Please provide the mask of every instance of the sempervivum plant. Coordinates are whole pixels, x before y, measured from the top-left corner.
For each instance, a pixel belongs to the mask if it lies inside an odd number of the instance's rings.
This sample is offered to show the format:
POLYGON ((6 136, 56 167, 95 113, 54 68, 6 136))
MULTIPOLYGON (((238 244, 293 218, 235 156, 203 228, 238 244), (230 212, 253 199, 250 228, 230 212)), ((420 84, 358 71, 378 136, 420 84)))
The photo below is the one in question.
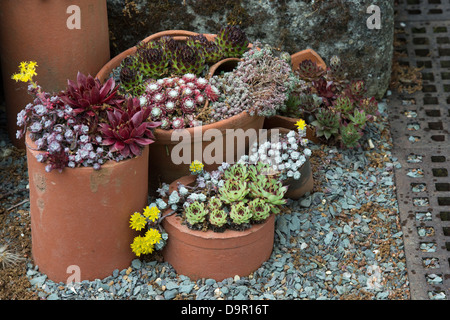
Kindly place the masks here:
POLYGON ((146 121, 150 113, 150 109, 140 107, 140 101, 136 98, 128 98, 126 108, 122 109, 117 108, 107 111, 108 123, 100 123, 100 131, 103 136, 103 145, 109 146, 112 153, 117 152, 125 159, 131 156, 139 156, 143 147, 154 142, 155 139, 151 130, 159 126, 160 123, 146 121))
POLYGON ((174 74, 181 75, 185 74, 190 73, 197 75, 201 75, 205 67, 205 61, 204 56, 202 50, 198 50, 194 45, 194 47, 183 44, 178 47, 173 53, 172 51, 173 56, 172 61, 172 69, 174 74))
POLYGON ((143 83, 150 79, 158 80, 167 77, 180 77, 185 74, 192 73, 199 77, 206 76, 209 67, 224 58, 229 57, 233 57, 240 58, 244 52, 248 49, 249 42, 244 32, 237 27, 233 26, 228 26, 223 28, 218 35, 213 40, 209 40, 202 34, 187 37, 187 40, 177 40, 171 36, 164 36, 160 38, 146 42, 142 41, 136 47, 136 52, 123 60, 117 71, 118 77, 120 80, 120 92, 125 95, 128 94, 136 97, 142 94, 144 89, 143 83))
POLYGON ((268 166, 260 162, 256 164, 249 162, 248 157, 244 155, 238 162, 232 165, 224 163, 215 170, 210 172, 204 171, 200 162, 194 160, 191 172, 197 176, 194 183, 186 186, 180 183, 177 184, 177 188, 169 193, 169 186, 165 183, 158 190, 160 197, 152 204, 162 210, 170 209, 167 214, 177 214, 184 220, 189 228, 206 231, 222 232, 227 229, 238 230, 244 230, 256 223, 263 223, 273 214, 280 214, 283 210, 283 205, 287 202, 284 198, 287 188, 283 186, 278 174, 268 174, 268 166))
POLYGON ((350 148, 358 147, 368 124, 374 121, 379 113, 376 98, 367 96, 367 90, 363 80, 348 80, 339 58, 335 56, 330 59, 330 65, 325 71, 318 67, 316 63, 309 60, 303 61, 295 72, 300 81, 292 92, 285 107, 280 110, 279 114, 283 115, 304 118, 307 123, 315 128, 316 136, 324 143, 350 148))
POLYGON ((153 142, 153 137, 150 130, 159 124, 150 122, 146 118, 146 111, 140 109, 137 103, 131 103, 117 93, 117 88, 112 78, 102 85, 97 79, 78 73, 77 82, 69 81, 67 89, 57 94, 51 94, 42 90, 38 84, 29 79, 28 91, 34 98, 33 102, 28 104, 17 116, 17 126, 24 128, 17 131, 17 137, 21 138, 27 131, 36 146, 36 150, 41 151, 37 156, 38 161, 46 164, 46 170, 50 171, 55 169, 62 170, 66 167, 90 166, 98 170, 107 160, 122 160, 139 154, 142 147, 153 142), (112 132, 118 133, 115 143, 111 143, 112 132), (109 126, 112 130, 105 130, 109 126))
POLYGON ((116 86, 113 78, 108 79, 103 85, 101 82, 90 75, 86 76, 80 72, 78 72, 76 81, 68 80, 67 89, 59 94, 61 101, 72 108, 73 113, 77 115, 83 113, 87 113, 88 116, 95 117, 97 116, 96 110, 107 108, 111 108, 110 105, 118 107, 123 100, 124 99, 117 94, 118 87, 116 86))
POLYGON ((217 100, 219 93, 218 89, 209 83, 207 79, 199 77, 192 73, 188 73, 180 77, 171 77, 155 80, 148 80, 145 84, 145 91, 139 98, 143 107, 147 107, 150 111, 149 116, 149 120, 161 122, 161 129, 182 129, 188 127, 194 127, 202 124, 202 112, 205 106, 206 100, 213 101, 217 100))
POLYGON ((240 27, 236 25, 227 25, 221 29, 217 36, 215 40, 226 58, 231 57, 240 57, 247 49, 249 42, 246 35, 240 27))

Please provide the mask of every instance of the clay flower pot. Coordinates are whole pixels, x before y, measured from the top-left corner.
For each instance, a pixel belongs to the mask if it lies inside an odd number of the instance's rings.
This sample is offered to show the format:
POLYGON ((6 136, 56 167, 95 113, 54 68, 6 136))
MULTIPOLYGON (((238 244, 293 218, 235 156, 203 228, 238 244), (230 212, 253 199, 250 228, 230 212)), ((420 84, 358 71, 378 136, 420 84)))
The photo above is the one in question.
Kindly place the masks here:
MULTIPOLYGON (((236 275, 247 276, 260 267, 263 263, 269 259, 273 249, 275 221, 275 216, 271 215, 264 223, 254 225, 249 229, 242 231, 227 230, 221 233, 210 231, 200 231, 192 230, 181 223, 181 218, 172 214, 163 220, 163 227, 169 236, 167 243, 162 252, 164 259, 173 266, 177 273, 187 276, 194 280, 202 278, 210 278, 220 281, 236 275)), ((170 192, 176 189, 178 181, 186 185, 194 182, 195 176, 187 176, 173 182, 170 186, 170 192)))
POLYGON ((311 192, 314 186, 314 181, 312 173, 311 165, 309 159, 307 159, 300 169, 300 175, 301 173, 300 179, 296 180, 291 178, 285 181, 284 184, 288 186, 288 189, 284 197, 290 199, 297 200, 304 196, 306 193, 311 192))
POLYGON ((27 91, 27 84, 21 82, 17 83, 11 79, 12 74, 17 72, 17 67, 21 61, 37 61, 39 68, 38 75, 34 78, 43 88, 47 88, 49 92, 58 92, 64 89, 67 83, 67 79, 75 79, 78 71, 87 74, 95 74, 110 58, 108 21, 106 0, 81 0, 77 1, 43 0, 1 0, 0 5, 0 56, 5 96, 8 130, 10 139, 16 147, 25 149, 24 139, 16 140, 16 131, 21 128, 16 126, 17 115, 28 103, 32 102, 32 98, 27 91), (71 11, 70 5, 76 5, 79 9, 79 16, 81 23, 79 29, 69 29, 72 17, 77 18, 75 11, 71 11))
POLYGON ((327 68, 326 64, 323 59, 322 59, 318 53, 311 49, 307 49, 300 51, 291 55, 291 63, 294 70, 297 69, 300 63, 306 60, 310 60, 314 62, 323 69, 326 70, 327 68))
MULTIPOLYGON (((253 128, 257 134, 264 124, 264 117, 258 116, 251 116, 246 112, 242 112, 241 114, 213 123, 197 127, 175 130, 174 129, 166 130, 156 128, 154 131, 155 143, 150 145, 149 178, 149 193, 154 196, 158 187, 163 183, 169 183, 183 176, 190 174, 189 167, 192 161, 196 160, 204 162, 205 170, 215 170, 222 162, 227 161, 227 151, 225 141, 234 133, 226 129, 242 129, 244 133, 253 128), (210 138, 205 134, 209 129, 214 129, 211 133, 215 130, 221 133, 223 150, 216 150, 219 154, 221 160, 213 163, 208 163, 200 159, 204 154, 204 150, 213 143, 210 138), (172 158, 172 152, 174 148, 188 152, 190 150, 191 154, 185 157, 187 160, 180 163, 175 163, 172 158), (189 139, 189 141, 185 141, 181 138, 177 139, 172 137, 178 133, 189 139)), ((111 60, 99 71, 96 77, 102 82, 106 81, 113 69, 119 66, 122 60, 128 56, 136 52, 136 47, 132 47, 118 55, 111 60)), ((197 35, 199 33, 181 30, 168 30, 151 35, 142 41, 146 42, 159 39, 163 36, 172 36, 175 40, 182 41, 186 40, 188 36, 197 35)), ((221 61, 210 67, 208 77, 221 70, 233 68, 240 59, 229 58, 221 61)), ((236 143, 241 139, 238 138, 232 150, 234 161, 237 161, 244 153, 248 152, 249 146, 252 142, 246 139, 244 145, 236 143)), ((207 39, 211 41, 217 36, 213 34, 203 34, 207 39)), ((206 101, 205 109, 208 106, 206 101)), ((215 144, 220 142, 214 141, 215 144)))
MULTIPOLYGON (((314 187, 314 178, 313 178, 311 165, 309 159, 307 158, 304 164, 299 169, 300 174, 300 178, 296 180, 297 179, 290 178, 284 181, 282 185, 288 186, 288 189, 285 195, 285 198, 296 200, 300 199, 302 197, 307 193, 312 191, 314 187)), ((296 130, 296 128, 287 128, 284 126, 277 126, 279 127, 267 128, 270 136, 270 130, 278 130, 278 132, 282 134, 286 134, 292 130, 296 130)))
POLYGON ((75 270, 80 270, 79 281, 101 279, 111 275, 114 270, 127 268, 135 257, 129 245, 137 234, 129 226, 129 217, 133 212, 142 210, 147 205, 148 193, 147 171, 148 167, 148 147, 144 148, 141 156, 120 162, 108 161, 97 171, 90 167, 72 168, 64 168, 61 173, 57 170, 45 172, 45 164, 37 162, 35 156, 40 152, 30 149, 35 144, 26 136, 29 181, 32 240, 32 253, 35 265, 52 280, 56 282, 66 282, 75 270))

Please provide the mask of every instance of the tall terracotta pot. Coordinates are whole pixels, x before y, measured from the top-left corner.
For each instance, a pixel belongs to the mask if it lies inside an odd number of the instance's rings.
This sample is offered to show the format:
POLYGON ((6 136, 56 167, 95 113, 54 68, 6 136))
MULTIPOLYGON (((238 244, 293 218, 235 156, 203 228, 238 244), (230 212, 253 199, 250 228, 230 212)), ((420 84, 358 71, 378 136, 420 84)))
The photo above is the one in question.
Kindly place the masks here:
POLYGON ((57 92, 65 88, 68 79, 75 79, 78 71, 94 75, 110 58, 108 22, 106 0, 0 0, 0 49, 1 65, 5 94, 8 129, 11 141, 19 148, 25 148, 24 139, 17 140, 15 135, 17 130, 16 119, 17 114, 32 98, 27 93, 27 83, 17 83, 11 79, 12 74, 17 72, 19 63, 23 61, 36 61, 38 64, 36 80, 46 91, 57 92), (67 25, 78 27, 71 18, 79 18, 80 23, 80 29, 69 29, 67 25), (77 5, 80 11, 71 11, 70 5, 77 5))
MULTIPOLYGON (((202 278, 210 278, 220 281, 236 275, 247 276, 260 267, 265 261, 269 259, 273 249, 275 224, 275 216, 271 215, 264 223, 254 225, 249 229, 242 231, 227 230, 221 233, 210 231, 200 231, 192 230, 181 223, 181 218, 172 214, 163 220, 163 227, 169 236, 167 243, 162 252, 164 259, 173 266, 177 273, 187 276, 194 280, 202 278)), ((194 176, 185 176, 173 182, 170 186, 170 191, 175 190, 178 182, 188 185, 193 182, 194 176)))
MULTIPOLYGON (((32 253, 35 265, 54 282, 66 282, 70 275, 81 277, 75 281, 102 279, 110 275, 114 270, 127 268, 134 257, 130 245, 137 233, 129 227, 129 216, 136 211, 141 211, 147 205, 148 193, 147 171, 148 167, 148 147, 144 148, 141 156, 120 162, 108 161, 97 172, 90 167, 72 168, 64 168, 62 172, 55 170, 46 173, 44 164, 37 162, 35 157, 38 152, 26 146, 29 179, 32 240, 32 253), (80 271, 78 275, 74 274, 75 270, 80 271)), ((30 146, 34 145, 27 135, 26 144, 30 146)))
MULTIPOLYGON (((250 116, 246 111, 238 115, 208 125, 178 130, 171 130, 155 129, 154 133, 156 140, 150 147, 149 175, 149 191, 153 196, 161 183, 169 183, 183 176, 190 174, 189 168, 191 161, 198 160, 204 162, 206 170, 214 170, 223 162, 230 158, 230 153, 227 149, 227 138, 231 139, 236 132, 227 129, 240 129, 249 135, 245 140, 237 138, 232 149, 229 145, 234 160, 238 160, 240 156, 247 152, 255 136, 249 134, 253 132, 259 133, 264 123, 264 117, 258 116, 250 116), (215 149, 220 155, 216 158, 221 160, 209 163, 198 157, 203 157, 205 149, 215 143, 214 137, 208 136, 208 132, 213 136, 220 131, 223 149, 215 149), (187 155, 183 152, 191 152, 181 163, 172 158, 180 155, 187 155), (173 153, 174 149, 183 151, 178 154, 173 153)), ((132 47, 116 56, 103 67, 96 76, 101 82, 106 81, 113 69, 119 66, 122 60, 136 52, 136 47, 132 47)), ((179 41, 184 41, 190 36, 199 34, 193 32, 181 30, 170 30, 154 34, 144 39, 144 42, 158 39, 164 36, 170 36, 179 41)), ((221 61, 210 67, 208 78, 217 70, 230 69, 240 60, 232 57, 221 61)), ((207 39, 211 41, 217 35, 211 34, 204 34, 207 39)))

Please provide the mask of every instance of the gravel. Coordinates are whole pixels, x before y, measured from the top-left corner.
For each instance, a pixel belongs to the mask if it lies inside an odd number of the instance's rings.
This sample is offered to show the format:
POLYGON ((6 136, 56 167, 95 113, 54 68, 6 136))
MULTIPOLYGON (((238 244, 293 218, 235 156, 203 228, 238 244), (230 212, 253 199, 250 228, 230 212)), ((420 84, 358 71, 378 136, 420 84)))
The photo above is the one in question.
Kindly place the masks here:
MULTIPOLYGON (((391 153, 392 146, 386 114, 383 113, 377 124, 371 126, 366 137, 373 142, 373 149, 365 142, 362 148, 351 150, 342 150, 338 148, 311 144, 310 149, 314 152, 311 161, 315 183, 314 191, 297 201, 289 200, 287 205, 292 213, 277 217, 274 248, 271 257, 249 276, 237 276, 220 281, 209 279, 191 280, 185 276, 177 274, 169 263, 150 257, 142 260, 134 259, 128 269, 114 271, 112 275, 104 279, 71 284, 57 283, 50 280, 29 260, 26 266, 26 274, 31 285, 29 290, 35 292, 40 299, 55 300, 222 300, 292 300, 296 299, 315 300, 409 300, 409 292, 403 240, 395 191, 394 167, 401 166, 391 153)), ((15 214, 29 215, 26 210, 13 210, 15 214)), ((424 243, 424 250, 433 250, 424 243)), ((385 103, 380 103, 381 110, 386 107, 385 103)), ((2 143, 6 140, 2 134, 2 143)))

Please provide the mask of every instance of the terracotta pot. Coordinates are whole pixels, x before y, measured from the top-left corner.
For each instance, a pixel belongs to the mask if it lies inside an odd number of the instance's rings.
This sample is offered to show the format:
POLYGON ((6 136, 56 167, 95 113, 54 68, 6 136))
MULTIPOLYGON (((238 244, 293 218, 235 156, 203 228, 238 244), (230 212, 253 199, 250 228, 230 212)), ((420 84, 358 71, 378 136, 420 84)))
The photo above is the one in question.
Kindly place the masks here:
POLYGON ((311 166, 308 158, 299 170, 301 175, 299 180, 291 179, 285 180, 284 184, 288 186, 288 191, 286 192, 285 197, 290 199, 297 200, 304 196, 306 193, 311 192, 314 186, 314 181, 311 166))
MULTIPOLYGON (((162 252, 164 259, 173 266, 177 273, 187 276, 194 280, 202 278, 210 278, 220 281, 236 275, 247 276, 260 267, 263 263, 269 259, 273 249, 274 238, 275 216, 271 215, 265 223, 253 225, 250 229, 243 231, 226 230, 222 233, 211 231, 195 231, 181 224, 181 218, 175 215, 171 215, 163 220, 163 226, 169 236, 167 243, 162 252)), ((192 182, 192 175, 178 180, 184 184, 192 182)), ((175 189, 177 180, 171 184, 171 190, 175 189)))
MULTIPOLYGON (((189 167, 191 162, 195 160, 202 161, 205 165, 205 170, 215 170, 231 154, 233 161, 237 160, 248 151, 251 141, 246 138, 243 145, 238 145, 241 140, 237 139, 234 144, 233 153, 227 152, 225 140, 233 137, 233 133, 226 129, 241 129, 245 132, 250 129, 254 129, 257 134, 262 129, 264 121, 264 117, 256 116, 251 116, 246 112, 243 113, 215 123, 209 124, 199 127, 176 130, 171 130, 155 129, 154 133, 156 140, 150 147, 149 175, 149 193, 154 196, 158 187, 163 183, 169 183, 183 176, 190 174, 189 167), (220 132, 222 137, 223 150, 216 150, 219 154, 220 161, 210 163, 203 161, 203 150, 217 141, 210 142, 211 137, 204 136, 205 132, 211 129, 215 129, 209 133, 220 132), (172 160, 172 152, 175 147, 178 150, 191 150, 191 155, 186 157, 187 160, 182 163, 177 163, 172 160), (172 142, 172 136, 182 134, 191 141, 186 141, 181 138, 172 142)), ((130 55, 136 53, 136 46, 123 52, 115 57, 104 66, 96 76, 101 82, 107 80, 112 70, 120 65, 121 61, 130 55)), ((181 30, 170 30, 151 35, 143 40, 146 42, 158 39, 163 36, 171 36, 180 41, 184 40, 189 36, 199 34, 197 33, 181 30)), ((221 70, 233 68, 239 60, 235 58, 229 58, 220 61, 209 68, 208 78, 221 70)), ((216 35, 209 34, 204 35, 211 41, 216 35)), ((207 101, 205 108, 209 105, 207 101)))
MULTIPOLYGON (((288 189, 284 197, 290 199, 297 200, 304 196, 306 193, 311 192, 314 186, 314 179, 312 174, 312 170, 309 159, 306 159, 306 162, 301 166, 299 170, 300 174, 300 178, 296 180, 291 178, 284 181, 283 185, 288 186, 288 189)), ((277 127, 273 128, 268 128, 268 136, 270 136, 270 131, 275 129, 279 131, 279 133, 283 134, 287 134, 291 129, 283 127, 277 127)))
POLYGON ((310 49, 307 49, 300 51, 292 55, 291 56, 291 63, 294 70, 297 69, 300 63, 305 60, 310 60, 318 64, 322 69, 326 70, 327 68, 326 64, 320 56, 320 55, 315 52, 314 50, 310 49))
POLYGON ((34 61, 38 63, 36 80, 47 92, 58 92, 66 87, 67 79, 76 79, 77 72, 94 75, 110 58, 108 21, 106 0, 81 0, 77 1, 65 0, 0 0, 0 44, 1 66, 5 93, 6 109, 9 135, 11 140, 16 147, 25 148, 24 139, 16 140, 17 124, 17 113, 33 100, 27 91, 27 84, 15 81, 11 79, 12 74, 18 72, 18 64, 23 61, 34 61), (81 22, 80 29, 69 29, 67 25, 74 13, 67 8, 75 3, 80 9, 81 22))
MULTIPOLYGON (((141 156, 120 162, 108 161, 97 172, 90 167, 72 168, 64 168, 62 172, 53 169, 50 173, 45 171, 45 165, 36 161, 35 157, 38 152, 27 147, 27 153, 29 180, 32 241, 32 253, 35 265, 52 280, 56 282, 66 282, 71 274, 67 267, 74 266, 79 267, 80 281, 101 279, 111 275, 114 270, 127 268, 135 257, 130 247, 136 234, 129 226, 130 215, 136 211, 141 211, 147 205, 148 195, 147 171, 148 167, 148 147, 144 148, 141 156)), ((27 145, 34 145, 27 136, 26 141, 27 145)))

